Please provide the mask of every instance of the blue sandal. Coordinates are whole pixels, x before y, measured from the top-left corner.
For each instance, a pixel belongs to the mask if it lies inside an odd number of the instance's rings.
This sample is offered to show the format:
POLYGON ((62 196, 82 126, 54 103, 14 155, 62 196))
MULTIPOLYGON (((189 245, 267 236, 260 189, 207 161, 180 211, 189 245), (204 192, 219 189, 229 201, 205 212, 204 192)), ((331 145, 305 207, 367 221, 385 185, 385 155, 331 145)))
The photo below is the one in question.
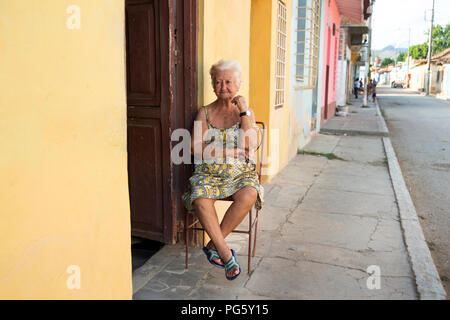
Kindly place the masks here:
POLYGON ((231 248, 232 257, 226 262, 225 267, 225 275, 228 280, 233 280, 238 277, 241 273, 241 268, 237 261, 235 251, 232 249, 231 248), (228 277, 228 272, 237 267, 239 268, 239 272, 238 274, 231 277, 228 277))
POLYGON ((224 268, 226 267, 222 264, 219 264, 212 259, 221 259, 219 255, 218 254, 217 250, 213 249, 210 249, 206 247, 203 247, 203 251, 206 255, 207 256, 207 260, 213 265, 220 268, 224 268))

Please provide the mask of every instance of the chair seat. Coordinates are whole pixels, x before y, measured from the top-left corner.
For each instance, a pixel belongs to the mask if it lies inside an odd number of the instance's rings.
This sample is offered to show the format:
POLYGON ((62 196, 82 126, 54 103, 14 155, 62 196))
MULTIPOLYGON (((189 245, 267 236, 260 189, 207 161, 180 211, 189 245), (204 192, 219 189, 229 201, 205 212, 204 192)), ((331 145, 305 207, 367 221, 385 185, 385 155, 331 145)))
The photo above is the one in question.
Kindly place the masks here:
POLYGON ((233 201, 235 200, 231 197, 233 196, 229 196, 229 197, 221 199, 217 199, 217 200, 222 201, 233 201))

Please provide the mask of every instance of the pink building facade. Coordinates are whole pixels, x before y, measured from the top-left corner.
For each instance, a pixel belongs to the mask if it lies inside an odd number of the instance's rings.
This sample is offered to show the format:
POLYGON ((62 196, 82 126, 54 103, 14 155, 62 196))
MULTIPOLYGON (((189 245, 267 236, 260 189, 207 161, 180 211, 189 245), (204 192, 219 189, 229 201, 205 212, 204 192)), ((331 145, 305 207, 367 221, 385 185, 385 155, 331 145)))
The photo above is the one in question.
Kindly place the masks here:
POLYGON ((324 54, 323 55, 323 69, 318 71, 322 73, 322 89, 320 93, 321 97, 321 123, 323 124, 335 115, 337 90, 336 83, 337 67, 339 48, 340 12, 336 0, 323 0, 324 10, 324 34, 322 46, 324 54))

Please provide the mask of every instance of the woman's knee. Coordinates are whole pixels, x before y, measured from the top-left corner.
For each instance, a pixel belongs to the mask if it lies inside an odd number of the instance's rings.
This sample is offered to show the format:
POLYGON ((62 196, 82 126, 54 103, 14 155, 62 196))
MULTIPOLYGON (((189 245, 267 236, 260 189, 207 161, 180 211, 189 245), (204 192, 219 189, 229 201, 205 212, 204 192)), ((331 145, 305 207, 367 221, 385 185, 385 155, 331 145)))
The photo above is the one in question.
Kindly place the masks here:
POLYGON ((198 199, 194 200, 193 204, 196 212, 207 212, 207 211, 212 209, 214 205, 214 201, 212 199, 202 198, 196 198, 198 199))
POLYGON ((254 187, 249 186, 242 189, 238 192, 237 192, 233 198, 237 201, 240 201, 250 205, 252 205, 256 202, 258 193, 254 187))

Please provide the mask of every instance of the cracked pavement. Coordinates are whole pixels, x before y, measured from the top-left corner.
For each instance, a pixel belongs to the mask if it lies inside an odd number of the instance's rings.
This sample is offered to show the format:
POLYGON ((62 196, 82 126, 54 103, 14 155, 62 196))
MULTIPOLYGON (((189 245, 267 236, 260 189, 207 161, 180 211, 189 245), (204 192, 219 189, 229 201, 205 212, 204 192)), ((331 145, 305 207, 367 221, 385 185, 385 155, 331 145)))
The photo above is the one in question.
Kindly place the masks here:
MULTIPOLYGON (((225 280, 224 270, 210 266, 200 248, 191 248, 189 270, 184 268, 184 244, 167 245, 156 254, 142 267, 133 273, 134 299, 187 299, 191 300, 212 299, 250 299, 418 299, 414 277, 404 242, 395 197, 390 178, 381 137, 367 136, 343 136, 318 134, 304 150, 336 154, 345 160, 329 160, 325 157, 309 155, 298 155, 269 183, 264 185, 266 191, 264 207, 260 214, 256 255, 252 260, 252 272, 247 274, 247 235, 231 234, 225 241, 235 250, 243 273, 234 281, 225 280), (377 266, 379 270, 379 288, 369 288, 368 284, 374 276, 368 270, 368 266, 377 266)), ((249 225, 246 218, 242 223, 243 229, 249 225)))

